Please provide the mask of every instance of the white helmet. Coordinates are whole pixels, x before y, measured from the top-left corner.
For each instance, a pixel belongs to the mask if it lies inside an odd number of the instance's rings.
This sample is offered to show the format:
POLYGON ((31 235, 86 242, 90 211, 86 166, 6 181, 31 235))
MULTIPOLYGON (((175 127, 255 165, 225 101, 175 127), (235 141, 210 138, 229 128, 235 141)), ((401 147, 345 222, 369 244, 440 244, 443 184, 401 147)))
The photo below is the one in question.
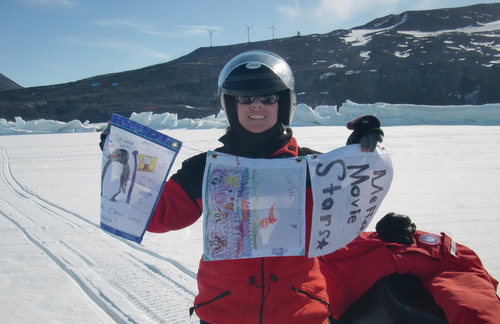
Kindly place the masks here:
POLYGON ((229 61, 224 67, 219 75, 218 84, 218 91, 223 109, 224 109, 230 125, 233 126, 236 118, 236 105, 235 96, 254 96, 275 94, 279 95, 279 106, 278 121, 285 125, 289 125, 292 121, 295 109, 296 102, 296 98, 294 90, 294 79, 292 70, 283 58, 269 51, 257 50, 251 50, 238 55, 229 61))

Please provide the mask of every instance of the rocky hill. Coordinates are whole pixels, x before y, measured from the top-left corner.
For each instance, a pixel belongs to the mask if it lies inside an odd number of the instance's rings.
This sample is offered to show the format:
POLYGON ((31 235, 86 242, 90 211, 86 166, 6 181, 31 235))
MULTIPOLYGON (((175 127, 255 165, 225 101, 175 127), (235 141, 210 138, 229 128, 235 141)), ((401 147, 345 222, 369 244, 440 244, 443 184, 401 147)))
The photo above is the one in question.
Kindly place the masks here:
POLYGON ((424 11, 410 11, 377 19, 365 25, 348 30, 338 30, 325 34, 317 34, 226 46, 200 48, 189 54, 169 62, 131 71, 102 75, 70 83, 5 91, 0 92, 0 118, 11 120, 17 115, 27 120, 43 118, 65 121, 75 119, 99 122, 108 120, 112 112, 128 116, 131 112, 152 111, 177 113, 180 118, 198 118, 214 114, 220 110, 217 94, 217 78, 222 67, 230 58, 245 50, 260 49, 273 51, 286 58, 295 73, 298 102, 314 107, 318 105, 340 105, 347 100, 362 103, 384 102, 435 105, 448 105, 500 103, 500 3, 424 11))
POLYGON ((16 89, 21 89, 22 87, 10 79, 6 77, 2 74, 0 72, 0 92, 3 91, 11 90, 16 89))

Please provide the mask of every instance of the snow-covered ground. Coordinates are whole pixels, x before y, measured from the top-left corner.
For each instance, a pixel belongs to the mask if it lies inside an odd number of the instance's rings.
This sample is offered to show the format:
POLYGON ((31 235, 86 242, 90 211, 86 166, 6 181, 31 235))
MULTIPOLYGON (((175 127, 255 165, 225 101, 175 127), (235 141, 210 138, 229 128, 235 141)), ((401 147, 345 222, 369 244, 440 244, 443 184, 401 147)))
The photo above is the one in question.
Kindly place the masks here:
MULTIPOLYGON (((197 323, 197 316, 189 317, 188 310, 197 291, 195 277, 202 248, 201 221, 184 230, 163 234, 147 233, 141 245, 122 240, 99 229, 99 213, 101 153, 97 145, 102 124, 46 121, 26 122, 19 119, 15 122, 0 121, 0 166, 0 304, 3 310, 0 323, 197 323)), ((496 279, 500 278, 500 240, 499 236, 500 178, 500 105, 451 107, 405 106, 378 104, 365 106, 347 102, 337 113, 333 107, 318 107, 314 112, 304 105, 299 105, 294 124, 294 132, 301 145, 325 151, 344 145, 349 132, 343 125, 350 119, 367 113, 377 115, 384 125, 386 148, 391 152, 394 168, 394 179, 390 191, 369 228, 373 230, 376 221, 390 210, 409 215, 419 229, 434 232, 445 232, 459 243, 469 246, 481 257, 486 268, 496 279)), ((216 140, 223 134, 225 125, 223 116, 197 120, 178 120, 172 115, 139 114, 133 118, 184 142, 173 169, 177 169, 185 158, 220 145, 216 140)))

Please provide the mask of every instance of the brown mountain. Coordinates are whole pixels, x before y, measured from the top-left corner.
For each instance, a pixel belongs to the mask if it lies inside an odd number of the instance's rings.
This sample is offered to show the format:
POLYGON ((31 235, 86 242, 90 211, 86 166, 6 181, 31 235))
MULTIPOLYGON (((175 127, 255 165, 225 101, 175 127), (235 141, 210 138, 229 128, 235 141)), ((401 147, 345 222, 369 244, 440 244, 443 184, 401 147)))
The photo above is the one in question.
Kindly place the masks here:
POLYGON ((200 48, 189 54, 172 61, 136 70, 98 76, 70 83, 0 92, 0 117, 10 120, 19 115, 26 120, 44 118, 65 121, 75 119, 99 122, 108 120, 111 113, 117 113, 128 117, 132 112, 148 111, 177 113, 180 118, 199 118, 214 114, 220 110, 216 89, 218 74, 225 63, 232 57, 245 50, 260 49, 273 51, 284 57, 295 71, 298 102, 314 107, 321 104, 340 105, 347 100, 362 103, 382 102, 427 105, 448 105, 500 103, 500 63, 500 3, 424 11, 410 11, 377 19, 365 25, 348 30, 339 30, 324 34, 317 34, 226 46, 200 48))

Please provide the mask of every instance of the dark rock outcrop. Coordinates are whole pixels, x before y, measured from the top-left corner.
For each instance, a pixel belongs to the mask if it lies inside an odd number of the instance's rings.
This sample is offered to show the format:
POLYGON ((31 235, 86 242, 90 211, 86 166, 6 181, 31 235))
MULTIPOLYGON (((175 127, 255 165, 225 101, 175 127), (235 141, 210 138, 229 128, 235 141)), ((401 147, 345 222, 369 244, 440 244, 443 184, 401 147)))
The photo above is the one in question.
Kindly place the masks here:
POLYGON ((15 89, 19 89, 23 88, 18 84, 13 81, 2 74, 0 72, 0 92, 3 91, 11 90, 15 89))

